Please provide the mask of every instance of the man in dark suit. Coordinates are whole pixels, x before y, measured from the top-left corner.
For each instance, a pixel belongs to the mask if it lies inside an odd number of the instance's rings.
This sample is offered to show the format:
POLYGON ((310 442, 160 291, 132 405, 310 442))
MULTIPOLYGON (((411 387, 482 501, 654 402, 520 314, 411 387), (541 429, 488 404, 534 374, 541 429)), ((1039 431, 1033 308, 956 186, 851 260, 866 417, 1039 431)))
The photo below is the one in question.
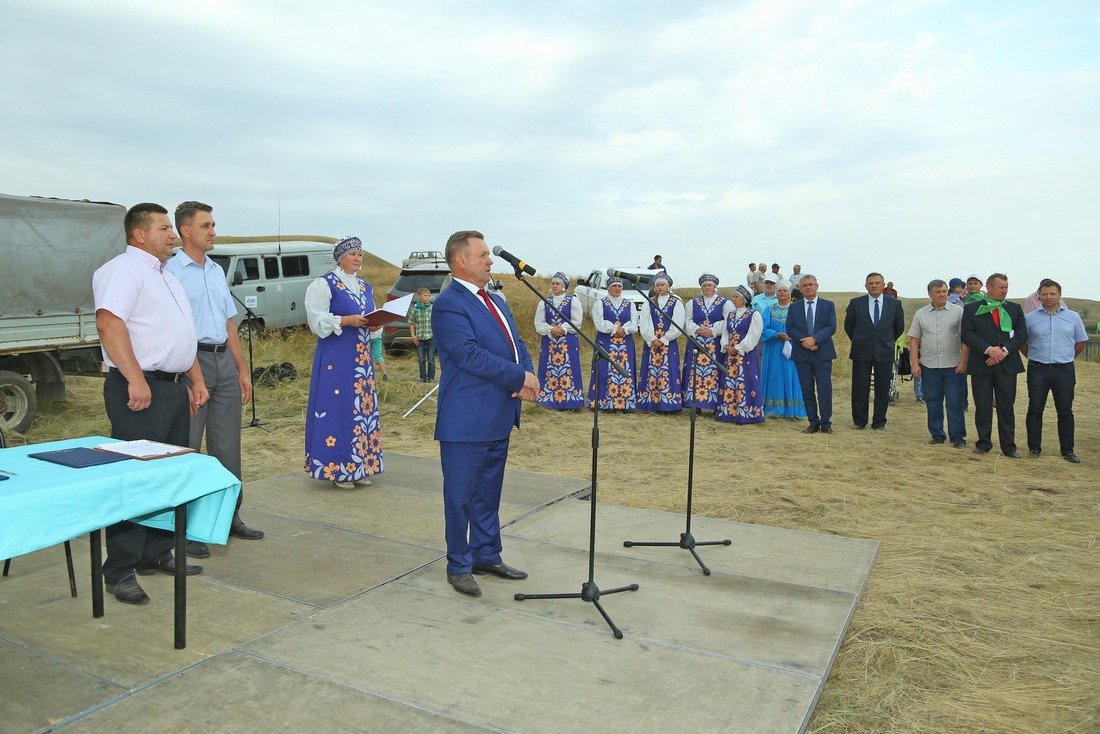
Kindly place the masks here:
POLYGON ((802 433, 832 433, 832 386, 831 381, 832 361, 837 357, 832 339, 837 327, 835 308, 832 302, 817 297, 818 283, 815 275, 803 274, 799 284, 799 289, 803 296, 802 300, 791 305, 788 313, 787 330, 792 348, 791 358, 795 363, 810 424, 802 433))
POLYGON ((472 574, 490 574, 510 580, 526 578, 527 574, 502 562, 499 507, 511 429, 520 425, 521 400, 534 400, 540 387, 527 349, 518 334, 513 316, 503 300, 486 292, 492 260, 481 232, 460 230, 448 239, 445 255, 454 280, 434 301, 431 323, 441 367, 441 375, 435 437, 439 442, 444 486, 448 582, 460 593, 478 597, 482 592, 472 574))
POLYGON ((844 328, 851 341, 850 358, 852 362, 852 387, 851 391, 852 415, 855 428, 863 430, 867 424, 872 372, 874 376, 874 405, 871 425, 874 430, 885 430, 896 341, 904 330, 904 314, 900 301, 884 292, 884 277, 874 272, 867 275, 865 285, 868 295, 852 299, 848 305, 844 322, 844 328))
POLYGON ((974 401, 974 417, 978 439, 973 452, 983 454, 991 450, 993 403, 995 396, 1000 448, 1005 456, 1020 459, 1014 436, 1015 425, 1014 410, 1018 374, 1024 371, 1019 349, 1028 343, 1028 332, 1022 308, 1017 304, 1006 301, 1008 286, 1007 275, 995 273, 987 278, 985 299, 968 302, 964 309, 961 327, 961 339, 969 349, 967 370, 970 375, 974 401))

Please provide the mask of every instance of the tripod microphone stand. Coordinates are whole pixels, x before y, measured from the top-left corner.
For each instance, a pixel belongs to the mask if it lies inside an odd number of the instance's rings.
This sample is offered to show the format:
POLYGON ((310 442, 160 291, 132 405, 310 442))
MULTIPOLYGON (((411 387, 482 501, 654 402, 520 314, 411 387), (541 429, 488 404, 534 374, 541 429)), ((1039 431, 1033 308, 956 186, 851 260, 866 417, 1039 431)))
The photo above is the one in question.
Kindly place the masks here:
MULTIPOLYGON (((616 639, 622 639, 623 635, 600 603, 601 596, 640 589, 638 584, 631 584, 601 591, 594 580, 595 562, 595 546, 598 470, 599 434, 599 404, 593 406, 590 513, 588 560, 588 579, 582 583, 580 593, 518 594, 513 595, 516 601, 531 599, 579 599, 593 604, 610 628, 616 639)), ((625 368, 611 360, 606 350, 583 332, 577 331, 578 335, 593 347, 596 360, 603 359, 624 377, 630 377, 625 368)), ((540 304, 546 304, 567 323, 569 319, 550 301, 525 279, 518 266, 515 271, 516 277, 539 298, 540 304)))
MULTIPOLYGON (((253 335, 255 331, 253 324, 259 323, 258 316, 241 299, 231 292, 232 297, 245 309, 247 320, 251 322, 248 331, 248 344, 249 376, 251 381, 254 369, 253 354, 253 335)), ((257 398, 256 390, 254 388, 251 402, 252 418, 250 422, 246 427, 263 427, 264 423, 258 421, 256 408, 257 398)))
MULTIPOLYGON (((685 525, 685 529, 678 542, 632 541, 628 540, 623 542, 624 547, 674 547, 686 550, 692 555, 706 576, 711 575, 711 570, 706 566, 695 549, 700 546, 724 545, 729 546, 733 542, 729 539, 713 541, 697 541, 691 532, 696 422, 697 407, 695 397, 695 381, 700 359, 705 351, 702 344, 693 336, 687 333, 680 325, 669 319, 672 324, 685 336, 692 346, 694 358, 689 383, 690 404, 689 415, 690 432, 685 525)), ((648 295, 641 290, 636 282, 632 285, 659 314, 662 310, 648 295)), ((712 357, 712 362, 723 376, 728 376, 728 369, 712 357)))

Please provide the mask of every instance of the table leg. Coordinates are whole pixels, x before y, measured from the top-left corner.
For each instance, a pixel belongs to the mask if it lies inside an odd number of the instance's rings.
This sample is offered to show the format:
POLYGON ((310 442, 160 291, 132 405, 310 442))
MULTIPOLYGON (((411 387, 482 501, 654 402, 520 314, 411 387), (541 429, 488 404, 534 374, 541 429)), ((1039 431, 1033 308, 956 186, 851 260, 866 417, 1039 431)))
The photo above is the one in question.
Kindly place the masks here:
POLYGON ((174 607, 174 615, 175 649, 184 649, 186 645, 186 570, 187 563, 186 542, 187 509, 185 503, 175 507, 175 571, 174 588, 175 592, 174 607))
POLYGON ((104 617, 104 590, 102 570, 102 532, 99 528, 90 532, 91 583, 93 618, 100 618, 104 617))

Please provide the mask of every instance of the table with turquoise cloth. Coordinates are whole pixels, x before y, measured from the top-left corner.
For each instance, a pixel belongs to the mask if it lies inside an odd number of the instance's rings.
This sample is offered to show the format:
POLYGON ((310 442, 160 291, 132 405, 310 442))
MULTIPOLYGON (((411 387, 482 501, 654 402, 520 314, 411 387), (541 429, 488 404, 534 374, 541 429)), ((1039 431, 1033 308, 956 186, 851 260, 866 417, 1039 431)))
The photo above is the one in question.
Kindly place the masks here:
MULTIPOLYGON (((113 439, 98 436, 0 449, 0 470, 10 478, 0 482, 0 559, 10 558, 61 543, 91 531, 96 545, 100 529, 124 520, 174 532, 177 506, 186 506, 186 534, 189 539, 220 544, 226 543, 241 485, 239 481, 214 458, 197 452, 146 461, 132 459, 96 466, 73 468, 29 457, 28 454, 111 443, 113 439)), ((95 587, 102 575, 93 567, 93 610, 103 589, 95 587)), ((177 582, 177 647, 180 647, 181 590, 177 582)), ((177 549, 182 546, 182 539, 177 538, 177 549)))

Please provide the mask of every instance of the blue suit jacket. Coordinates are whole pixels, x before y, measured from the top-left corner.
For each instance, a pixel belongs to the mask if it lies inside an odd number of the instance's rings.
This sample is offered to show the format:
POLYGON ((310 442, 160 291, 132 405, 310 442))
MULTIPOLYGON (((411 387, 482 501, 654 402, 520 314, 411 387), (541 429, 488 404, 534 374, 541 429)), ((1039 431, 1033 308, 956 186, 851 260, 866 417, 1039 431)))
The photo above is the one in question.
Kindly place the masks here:
POLYGON ((873 362, 893 362, 895 355, 895 343, 904 330, 904 312, 900 301, 885 293, 882 298, 882 306, 878 326, 873 325, 869 308, 870 295, 860 296, 852 299, 847 308, 844 324, 845 331, 851 340, 850 358, 854 361, 873 362))
POLYGON ((789 309, 787 320, 787 331, 792 343, 792 361, 797 362, 823 361, 834 360, 837 356, 832 338, 837 329, 837 319, 834 303, 819 297, 814 300, 815 306, 814 320, 815 328, 814 333, 808 333, 805 310, 805 300, 793 301, 789 309), (800 340, 808 336, 814 336, 819 347, 815 352, 802 347, 800 340))
POLYGON ((510 396, 523 386, 526 372, 534 372, 528 351, 519 336, 513 316, 503 300, 490 292, 490 297, 504 315, 517 347, 520 363, 516 363, 511 346, 496 320, 479 297, 457 282, 453 283, 434 300, 431 319, 434 342, 440 359, 441 375, 435 439, 441 441, 464 442, 485 442, 505 439, 520 422, 521 400, 510 396))

